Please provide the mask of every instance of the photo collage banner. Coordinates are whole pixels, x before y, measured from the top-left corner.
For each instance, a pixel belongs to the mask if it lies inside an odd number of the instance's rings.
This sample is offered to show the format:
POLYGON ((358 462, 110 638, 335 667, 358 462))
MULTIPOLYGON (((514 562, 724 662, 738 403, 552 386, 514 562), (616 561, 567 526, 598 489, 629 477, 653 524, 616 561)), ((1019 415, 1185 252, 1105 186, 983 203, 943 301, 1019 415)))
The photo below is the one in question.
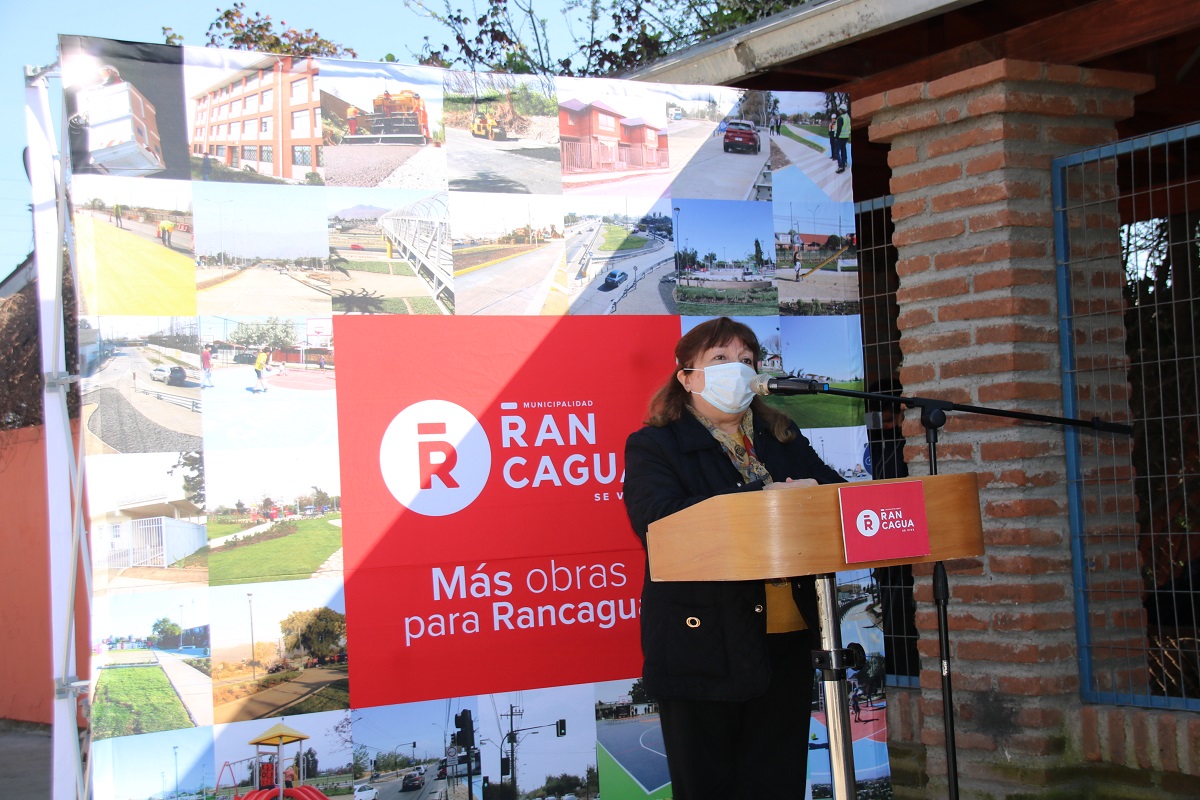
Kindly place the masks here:
MULTIPOLYGON (((761 370, 863 390, 857 251, 847 143, 831 134, 837 99, 825 94, 498 74, 65 36, 60 39, 80 326, 86 483, 93 569, 91 761, 96 798, 253 797, 291 797, 382 796, 483 796, 484 785, 516 784, 515 797, 637 800, 672 796, 655 702, 640 683, 639 607, 645 560, 623 506, 624 439, 643 424, 650 395, 674 374, 673 344, 703 320, 728 315, 752 327, 762 343, 761 370), (455 740, 466 710, 471 711, 477 767, 455 740)), ((854 755, 859 784, 889 785, 880 601, 867 570, 838 575, 843 639, 864 644, 869 666, 852 674, 854 755)), ((796 421, 822 458, 849 480, 870 479, 863 404, 843 397, 770 397, 796 421)), ((824 707, 816 701, 811 728, 810 793, 828 792, 830 772, 824 707)))

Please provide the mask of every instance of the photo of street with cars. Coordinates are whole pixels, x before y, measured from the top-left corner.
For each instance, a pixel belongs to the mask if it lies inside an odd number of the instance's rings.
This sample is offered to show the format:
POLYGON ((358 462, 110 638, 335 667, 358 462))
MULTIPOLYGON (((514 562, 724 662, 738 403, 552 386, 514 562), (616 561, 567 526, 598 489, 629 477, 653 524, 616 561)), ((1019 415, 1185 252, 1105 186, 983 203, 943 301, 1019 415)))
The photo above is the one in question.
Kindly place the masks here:
POLYGON ((194 451, 202 448, 200 349, 195 317, 138 317, 106 316, 82 318, 79 333, 82 368, 81 394, 85 452, 90 454, 194 451))

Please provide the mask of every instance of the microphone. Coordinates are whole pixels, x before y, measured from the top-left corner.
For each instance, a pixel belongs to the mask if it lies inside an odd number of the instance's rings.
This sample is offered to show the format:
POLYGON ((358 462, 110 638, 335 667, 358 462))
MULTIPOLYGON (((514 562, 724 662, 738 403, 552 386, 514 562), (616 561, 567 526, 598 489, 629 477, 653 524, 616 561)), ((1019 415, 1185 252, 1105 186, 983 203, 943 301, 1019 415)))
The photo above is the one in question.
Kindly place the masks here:
POLYGON ((763 396, 780 395, 816 394, 828 390, 828 384, 809 379, 801 379, 790 377, 776 377, 766 374, 757 374, 750 382, 750 388, 755 394, 763 396))

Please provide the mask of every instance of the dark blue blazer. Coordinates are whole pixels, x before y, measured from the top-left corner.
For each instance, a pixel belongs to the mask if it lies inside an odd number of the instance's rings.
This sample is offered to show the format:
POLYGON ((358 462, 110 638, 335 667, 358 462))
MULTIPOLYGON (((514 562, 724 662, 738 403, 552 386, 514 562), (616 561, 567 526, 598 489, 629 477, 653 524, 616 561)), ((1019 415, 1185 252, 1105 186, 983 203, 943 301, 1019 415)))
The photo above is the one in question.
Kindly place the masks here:
MULTIPOLYGON (((768 686, 771 670, 767 650, 765 591, 763 581, 713 582, 651 582, 647 569, 642 597, 641 628, 644 660, 643 679, 650 694, 657 699, 744 700, 762 694, 768 686)), ((763 481, 746 482, 721 446, 701 423, 689 415, 665 427, 644 427, 626 440, 624 498, 631 524, 644 545, 650 523, 718 494, 763 490, 763 481)), ((842 482, 841 476, 825 464, 799 431, 791 442, 781 443, 755 415, 755 453, 776 481, 811 477, 821 483, 842 482)), ((816 595, 812 578, 792 579, 793 595, 810 628, 817 629, 816 595)))

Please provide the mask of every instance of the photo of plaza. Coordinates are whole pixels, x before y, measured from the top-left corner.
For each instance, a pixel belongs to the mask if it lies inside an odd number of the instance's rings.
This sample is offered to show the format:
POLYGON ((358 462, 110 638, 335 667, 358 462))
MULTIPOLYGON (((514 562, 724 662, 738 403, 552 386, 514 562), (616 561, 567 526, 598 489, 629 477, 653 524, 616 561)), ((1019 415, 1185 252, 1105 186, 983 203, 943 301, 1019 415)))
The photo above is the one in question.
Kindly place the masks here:
POLYGON ((772 220, 772 204, 742 201, 677 199, 672 201, 672 210, 675 216, 674 244, 679 263, 674 295, 680 314, 687 316, 757 316, 778 314, 778 296, 772 220))
POLYGON ((807 195, 787 202, 777 199, 774 203, 775 253, 781 315, 856 315, 860 313, 858 251, 852 202, 834 203, 810 187, 807 195))

